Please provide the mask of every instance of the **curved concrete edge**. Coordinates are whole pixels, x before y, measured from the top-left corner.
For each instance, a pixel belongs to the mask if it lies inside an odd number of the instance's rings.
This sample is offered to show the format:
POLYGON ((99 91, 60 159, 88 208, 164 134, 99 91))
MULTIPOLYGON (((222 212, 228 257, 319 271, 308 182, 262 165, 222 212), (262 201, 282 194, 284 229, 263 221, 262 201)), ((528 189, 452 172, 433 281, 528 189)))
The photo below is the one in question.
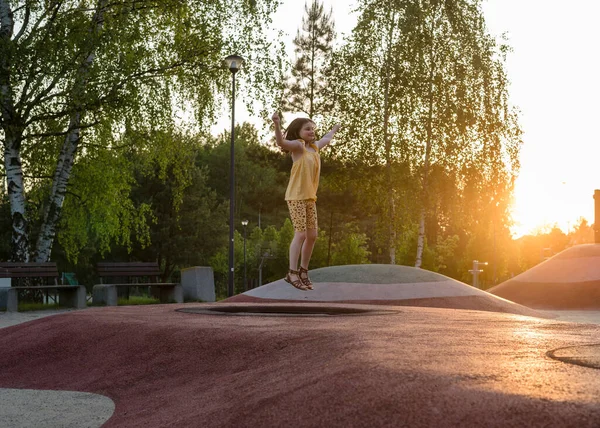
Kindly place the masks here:
POLYGON ((89 428, 102 426, 114 413, 115 405, 111 399, 102 395, 82 392, 70 391, 19 389, 0 388, 0 417, 1 425, 14 428, 45 427, 58 427, 89 428))
POLYGON ((276 281, 246 292, 244 294, 255 297, 262 298, 310 301, 337 301, 345 299, 352 300, 395 300, 443 297, 471 296, 476 295, 484 296, 490 294, 451 279, 446 281, 411 283, 374 284, 339 282, 314 282, 314 291, 306 292, 292 287, 283 280, 276 281))
POLYGON ((568 248, 546 260, 517 275, 501 284, 498 285, 487 291, 495 289, 509 282, 514 281, 522 283, 562 283, 567 284, 596 281, 600 281, 600 244, 583 244, 568 248))
POLYGON ((565 283, 573 283, 595 281, 600 281, 600 257, 596 256, 578 257, 562 257, 557 256, 547 260, 516 276, 512 279, 522 282, 542 282, 565 283))
POLYGON ((15 312, 0 312, 0 329, 32 321, 50 316, 61 314, 73 311, 76 311, 76 309, 67 308, 63 309, 50 309, 37 311, 15 312))
POLYGON ((402 265, 378 264, 360 264, 356 265, 343 265, 324 267, 310 270, 310 276, 314 282, 340 282, 351 283, 374 284, 418 283, 447 281, 451 278, 438 273, 410 266, 402 265))
POLYGON ((492 294, 529 307, 540 309, 600 309, 600 279, 595 281, 577 282, 568 283, 560 282, 524 282, 511 279, 487 291, 492 294))
POLYGON ((593 257, 600 257, 600 244, 594 243, 587 244, 581 244, 568 248, 552 257, 558 259, 574 258, 593 257))
MULTIPOLYGON (((435 297, 429 298, 394 300, 358 300, 342 299, 334 302, 328 301, 310 301, 310 303, 326 303, 368 305, 403 306, 424 307, 447 309, 470 310, 503 313, 524 316, 539 318, 554 318, 553 314, 538 311, 495 296, 489 296, 474 295, 470 296, 435 297)), ((282 299, 260 298, 244 294, 240 294, 224 300, 217 304, 242 303, 256 303, 260 304, 271 303, 309 303, 309 301, 293 299, 282 299)))
POLYGON ((589 344, 585 345, 582 345, 563 347, 546 352, 549 357, 569 364, 573 364, 589 368, 600 369, 600 344, 589 344))

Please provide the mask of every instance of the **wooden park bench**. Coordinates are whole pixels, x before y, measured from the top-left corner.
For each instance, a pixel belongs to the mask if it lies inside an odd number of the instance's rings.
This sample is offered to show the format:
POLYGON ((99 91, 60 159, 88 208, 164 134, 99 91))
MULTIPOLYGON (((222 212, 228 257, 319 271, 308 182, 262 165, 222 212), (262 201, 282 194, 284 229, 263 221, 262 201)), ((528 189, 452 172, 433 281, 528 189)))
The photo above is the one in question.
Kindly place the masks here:
POLYGON ((141 262, 105 262, 101 263, 97 263, 96 268, 97 273, 100 278, 100 284, 94 285, 92 295, 92 301, 94 305, 116 306, 118 301, 118 295, 117 291, 120 287, 128 290, 132 287, 149 287, 151 295, 158 298, 161 303, 175 302, 179 303, 183 303, 183 290, 180 284, 176 283, 168 283, 160 282, 159 278, 161 274, 160 270, 156 262, 147 263, 141 262), (106 278, 116 279, 117 278, 125 278, 129 280, 124 282, 113 282, 105 283, 106 278), (152 282, 142 282, 138 279, 149 278, 152 282))
POLYGON ((70 307, 81 309, 86 307, 86 291, 84 285, 66 285, 58 284, 58 279, 59 275, 56 263, 52 262, 44 263, 24 263, 0 262, 0 278, 20 279, 25 278, 29 279, 24 285, 20 285, 8 287, 0 287, 0 310, 12 311, 14 312, 18 311, 18 305, 19 295, 27 291, 35 293, 40 292, 45 293, 47 298, 50 290, 58 292, 58 300, 59 306, 70 307))

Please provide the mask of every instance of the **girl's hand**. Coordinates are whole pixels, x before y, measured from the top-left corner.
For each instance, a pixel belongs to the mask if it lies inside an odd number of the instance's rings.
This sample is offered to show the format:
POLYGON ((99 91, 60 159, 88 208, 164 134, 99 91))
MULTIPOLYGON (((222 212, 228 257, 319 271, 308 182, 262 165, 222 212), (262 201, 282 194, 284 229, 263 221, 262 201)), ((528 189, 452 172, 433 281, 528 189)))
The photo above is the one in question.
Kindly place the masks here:
POLYGON ((277 112, 276 112, 272 115, 272 119, 275 124, 280 124, 280 118, 277 112))
POLYGON ((335 133, 339 130, 341 126, 340 124, 336 124, 332 129, 333 132, 335 133))

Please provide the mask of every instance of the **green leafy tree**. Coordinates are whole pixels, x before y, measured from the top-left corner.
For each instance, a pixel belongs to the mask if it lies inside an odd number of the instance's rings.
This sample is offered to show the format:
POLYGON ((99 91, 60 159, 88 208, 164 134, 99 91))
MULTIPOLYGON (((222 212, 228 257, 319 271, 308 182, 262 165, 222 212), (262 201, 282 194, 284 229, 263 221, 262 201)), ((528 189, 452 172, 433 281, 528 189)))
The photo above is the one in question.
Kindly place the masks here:
MULTIPOLYGON (((236 226, 244 219, 257 223, 259 215, 263 225, 278 224, 285 215, 287 211, 284 199, 285 189, 287 185, 288 175, 286 158, 282 153, 271 150, 260 142, 258 132, 254 126, 247 122, 235 127, 235 152, 236 196, 235 208, 236 226)), ((224 132, 204 146, 201 155, 201 161, 209 170, 208 185, 216 190, 220 198, 224 201, 229 201, 229 180, 225 179, 223 172, 229 170, 230 156, 230 133, 224 132)))
POLYGON ((100 0, 48 2, 0 0, 0 137, 4 150, 4 169, 11 212, 12 234, 12 259, 46 261, 50 256, 74 166, 83 158, 102 148, 113 150, 118 148, 124 134, 171 127, 179 106, 184 105, 200 128, 210 124, 217 106, 216 93, 229 90, 229 76, 220 68, 221 58, 235 50, 248 60, 248 66, 240 77, 254 97, 263 100, 268 88, 278 85, 278 55, 273 53, 263 35, 264 25, 278 3, 273 0, 234 1, 212 0, 198 4, 192 1, 114 1, 100 0), (38 208, 39 225, 30 220, 27 194, 35 185, 43 186, 46 197, 38 208), (28 177, 38 177, 28 184, 28 177))
POLYGON ((369 257, 370 253, 367 248, 367 239, 366 234, 354 232, 345 233, 343 238, 340 242, 336 244, 333 254, 333 265, 361 264, 365 264, 369 262, 369 257))
POLYGON ((119 245, 131 250, 134 242, 147 245, 150 239, 149 226, 146 216, 151 214, 151 207, 147 204, 137 204, 128 197, 135 182, 134 168, 131 157, 122 156, 120 153, 103 150, 89 155, 79 161, 74 168, 69 192, 66 196, 58 232, 59 249, 71 263, 77 264, 82 255, 84 261, 97 254, 101 256, 109 252, 112 245, 119 245))
POLYGON ((593 227, 589 225, 588 221, 585 218, 581 217, 578 220, 578 224, 574 227, 572 232, 569 233, 570 243, 573 245, 577 245, 590 243, 594 243, 595 240, 593 227))
POLYGON ((157 260, 162 268, 165 280, 181 268, 206 265, 213 254, 213 249, 226 242, 227 226, 223 220, 226 216, 226 206, 218 201, 215 191, 206 186, 206 168, 194 167, 194 157, 179 165, 175 163, 168 166, 164 174, 157 168, 154 174, 140 174, 131 197, 137 205, 145 204, 151 207, 152 213, 148 220, 150 232, 150 244, 135 249, 131 255, 141 260, 157 260), (181 170, 186 171, 186 182, 182 183, 176 173, 181 170))
POLYGON ((371 199, 389 228, 385 233, 379 225, 380 233, 389 239, 389 261, 395 262, 397 241, 412 235, 408 229, 418 227, 414 265, 423 267, 423 251, 427 246, 431 249, 451 236, 458 235, 463 249, 468 239, 469 227, 478 222, 484 212, 488 221, 484 226, 491 229, 492 204, 499 203, 503 215, 497 218, 496 229, 500 230, 500 222, 506 223, 512 185, 519 167, 518 156, 521 140, 516 114, 508 102, 508 81, 504 68, 504 56, 508 48, 498 44, 486 33, 480 2, 476 0, 466 2, 433 0, 418 2, 375 2, 366 0, 358 3, 359 20, 348 42, 340 52, 335 78, 340 101, 338 114, 346 125, 345 143, 336 147, 338 156, 379 171, 380 176, 368 174, 371 199))
POLYGON ((407 73, 402 56, 404 43, 402 36, 404 28, 397 2, 392 4, 364 1, 359 3, 357 10, 359 15, 357 23, 348 41, 335 56, 334 61, 337 65, 331 80, 337 97, 335 118, 345 125, 342 131, 342 143, 333 147, 334 156, 344 159, 354 168, 376 173, 363 174, 363 186, 369 188, 370 202, 378 209, 376 214, 380 219, 377 225, 378 241, 384 240, 389 255, 387 262, 396 263, 397 230, 402 231, 402 217, 406 223, 406 213, 399 209, 406 205, 401 201, 403 197, 409 198, 398 184, 405 180, 405 175, 411 175, 410 152, 406 147, 408 143, 410 106, 404 87, 407 81, 407 73))
POLYGON ((512 182, 518 170, 518 153, 520 145, 520 130, 516 121, 516 116, 508 102, 508 85, 502 57, 508 48, 498 45, 486 32, 480 1, 458 2, 444 2, 433 0, 422 4, 421 13, 417 15, 412 35, 415 41, 422 40, 414 65, 414 85, 410 94, 421 114, 415 116, 414 127, 417 139, 421 144, 423 155, 418 163, 422 176, 422 193, 416 263, 419 268, 425 237, 426 216, 431 214, 435 198, 430 192, 433 167, 443 168, 445 178, 454 178, 458 190, 466 178, 461 174, 465 171, 480 171, 483 180, 479 182, 479 191, 484 190, 483 199, 498 201, 502 187, 512 182))

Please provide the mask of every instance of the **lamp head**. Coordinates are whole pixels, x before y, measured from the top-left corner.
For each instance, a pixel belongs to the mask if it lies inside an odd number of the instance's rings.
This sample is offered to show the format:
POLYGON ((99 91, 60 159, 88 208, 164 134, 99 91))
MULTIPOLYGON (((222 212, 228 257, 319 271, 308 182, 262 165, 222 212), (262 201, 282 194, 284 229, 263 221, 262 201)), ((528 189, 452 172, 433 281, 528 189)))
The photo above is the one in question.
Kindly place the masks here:
POLYGON ((224 63, 234 75, 239 70, 244 62, 243 58, 237 55, 230 55, 224 59, 224 63))

